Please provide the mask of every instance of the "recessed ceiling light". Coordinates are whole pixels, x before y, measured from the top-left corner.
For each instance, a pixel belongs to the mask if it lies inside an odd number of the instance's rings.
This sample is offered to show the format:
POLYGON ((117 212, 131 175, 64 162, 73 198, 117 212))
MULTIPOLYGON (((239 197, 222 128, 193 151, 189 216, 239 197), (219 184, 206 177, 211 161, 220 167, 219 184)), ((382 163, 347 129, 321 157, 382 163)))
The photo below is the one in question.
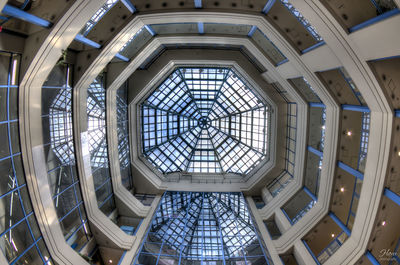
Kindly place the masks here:
POLYGON ((382 221, 382 226, 385 226, 386 225, 386 221, 382 221))
POLYGON ((340 191, 343 192, 344 192, 344 187, 341 187, 340 191))
POLYGON ((331 234, 331 237, 334 238, 335 236, 335 234, 331 234))
POLYGON ((346 135, 347 133, 347 136, 351 136, 352 134, 352 132, 351 131, 347 131, 346 135))
POLYGON ((110 259, 109 262, 110 263, 114 262, 110 259))

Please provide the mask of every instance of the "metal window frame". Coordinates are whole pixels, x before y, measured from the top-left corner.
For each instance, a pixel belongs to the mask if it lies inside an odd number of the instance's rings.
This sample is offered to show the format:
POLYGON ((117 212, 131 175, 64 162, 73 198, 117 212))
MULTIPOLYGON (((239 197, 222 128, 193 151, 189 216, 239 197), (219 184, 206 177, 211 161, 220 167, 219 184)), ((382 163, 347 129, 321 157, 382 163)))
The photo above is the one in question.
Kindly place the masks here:
MULTIPOLYGON (((7 128, 8 148, 9 155, 0 159, 0 161, 5 161, 6 159, 10 159, 12 172, 12 180, 15 187, 11 189, 11 191, 1 194, 1 198, 10 195, 14 197, 16 191, 18 194, 18 200, 22 209, 23 217, 13 224, 10 223, 8 228, 3 231, 0 235, 2 237, 9 233, 11 236, 11 230, 21 224, 25 222, 28 228, 28 232, 33 242, 16 257, 12 260, 10 264, 14 264, 30 250, 35 247, 43 264, 47 264, 53 261, 51 257, 44 256, 38 245, 41 240, 44 244, 45 250, 49 253, 47 249, 46 244, 43 240, 40 229, 38 229, 39 235, 36 239, 31 226, 31 220, 27 220, 30 216, 34 216, 33 222, 36 222, 36 227, 38 227, 37 220, 34 214, 32 206, 30 212, 26 211, 21 195, 21 189, 25 187, 27 195, 29 192, 26 183, 19 185, 14 158, 20 156, 22 152, 13 153, 13 148, 11 136, 11 123, 19 123, 19 119, 10 119, 10 89, 19 89, 19 80, 16 80, 16 85, 11 85, 13 66, 13 61, 17 59, 18 67, 13 71, 17 71, 19 76, 21 61, 21 54, 17 53, 0 50, 0 56, 6 53, 9 58, 9 63, 7 77, 7 85, 3 86, 2 87, 7 89, 6 102, 6 107, 7 115, 6 120, 1 123, 6 124, 7 128)), ((18 131, 17 139, 20 146, 20 136, 18 131)), ((11 209, 10 212, 12 212, 12 205, 8 205, 11 209)), ((24 180, 26 178, 25 173, 23 173, 24 180)), ((5 253, 6 260, 8 258, 5 253)), ((9 242, 9 239, 4 241, 9 242)), ((30 200, 28 203, 31 204, 30 200)))

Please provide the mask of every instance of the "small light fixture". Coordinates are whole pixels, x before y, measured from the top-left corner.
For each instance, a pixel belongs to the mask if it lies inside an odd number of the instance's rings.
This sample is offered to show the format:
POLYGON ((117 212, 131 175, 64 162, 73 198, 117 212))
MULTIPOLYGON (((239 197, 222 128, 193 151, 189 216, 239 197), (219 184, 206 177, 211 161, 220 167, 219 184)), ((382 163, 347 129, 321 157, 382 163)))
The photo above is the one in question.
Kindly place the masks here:
POLYGON ((400 152, 399 150, 398 155, 400 158, 400 152))
POLYGON ((386 225, 386 221, 382 221, 381 225, 382 223, 382 226, 384 226, 386 225))
POLYGON ((351 136, 352 134, 352 132, 351 131, 347 131, 346 135, 347 133, 347 136, 351 136))
POLYGON ((334 238, 335 236, 335 234, 331 234, 331 237, 334 238))
POLYGON ((110 263, 114 262, 110 259, 109 262, 110 263))
POLYGON ((340 191, 343 192, 344 192, 344 187, 341 187, 340 191))
POLYGON ((325 126, 324 124, 321 128, 324 130, 325 130, 325 126))

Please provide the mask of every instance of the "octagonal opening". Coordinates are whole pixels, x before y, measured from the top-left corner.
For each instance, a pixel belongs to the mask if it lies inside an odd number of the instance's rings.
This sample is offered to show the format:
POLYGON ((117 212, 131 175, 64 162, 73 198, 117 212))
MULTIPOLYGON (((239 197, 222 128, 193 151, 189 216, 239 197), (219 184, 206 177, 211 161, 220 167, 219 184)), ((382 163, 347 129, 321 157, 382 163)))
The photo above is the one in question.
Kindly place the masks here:
POLYGON ((247 175, 262 162, 269 161, 269 125, 271 108, 252 86, 231 67, 178 67, 140 103, 140 129, 142 155, 156 168, 163 174, 179 173, 192 174, 228 174, 247 175))

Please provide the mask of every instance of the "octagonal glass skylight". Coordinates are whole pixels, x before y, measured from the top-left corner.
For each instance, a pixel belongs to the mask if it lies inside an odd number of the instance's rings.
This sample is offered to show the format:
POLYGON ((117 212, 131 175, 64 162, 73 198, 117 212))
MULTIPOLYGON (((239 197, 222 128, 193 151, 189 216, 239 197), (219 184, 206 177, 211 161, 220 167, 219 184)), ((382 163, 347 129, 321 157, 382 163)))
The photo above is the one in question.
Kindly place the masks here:
POLYGON ((268 157, 268 143, 270 107, 255 91, 234 69, 226 67, 205 68, 201 67, 180 67, 167 77, 141 104, 141 132, 142 152, 145 158, 162 173, 166 174, 175 172, 198 173, 230 173, 246 175, 262 161, 268 157))

